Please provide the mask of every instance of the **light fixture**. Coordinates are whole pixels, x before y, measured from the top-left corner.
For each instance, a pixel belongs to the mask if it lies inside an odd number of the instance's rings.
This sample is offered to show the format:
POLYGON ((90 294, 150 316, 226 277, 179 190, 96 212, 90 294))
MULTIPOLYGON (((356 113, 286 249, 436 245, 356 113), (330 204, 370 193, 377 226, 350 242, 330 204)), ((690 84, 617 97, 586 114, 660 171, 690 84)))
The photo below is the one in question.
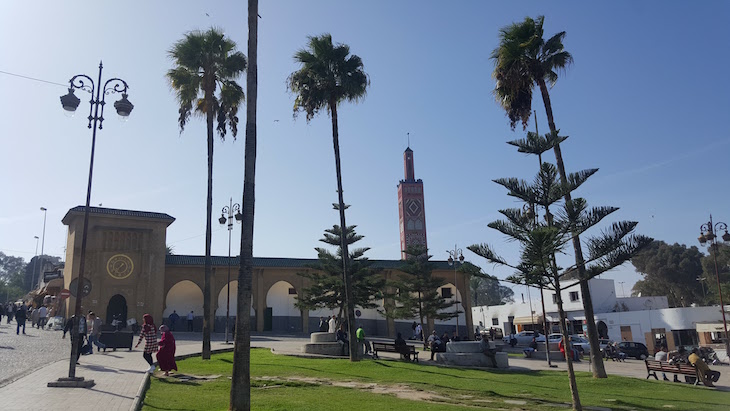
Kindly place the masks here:
POLYGON ((129 116, 134 107, 134 106, 127 98, 128 95, 126 93, 122 93, 122 98, 113 104, 119 116, 125 118, 129 116))
POLYGON ((225 216, 222 214, 220 218, 218 220, 220 224, 225 224, 227 220, 225 216))
POLYGON ((68 88, 68 94, 60 97, 63 109, 68 112, 74 113, 80 103, 80 99, 74 94, 74 88, 68 88))

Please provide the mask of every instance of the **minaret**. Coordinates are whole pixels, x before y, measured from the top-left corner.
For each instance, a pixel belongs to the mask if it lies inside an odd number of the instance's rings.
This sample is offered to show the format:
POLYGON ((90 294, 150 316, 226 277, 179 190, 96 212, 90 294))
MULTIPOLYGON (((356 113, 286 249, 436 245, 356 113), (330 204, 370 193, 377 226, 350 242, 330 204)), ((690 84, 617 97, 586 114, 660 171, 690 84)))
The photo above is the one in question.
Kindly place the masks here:
POLYGON ((400 236, 401 258, 405 260, 406 254, 402 251, 411 246, 420 246, 427 247, 424 202, 423 183, 421 179, 415 180, 413 153, 409 146, 404 153, 404 173, 405 179, 400 181, 398 185, 398 200, 399 214, 400 236))

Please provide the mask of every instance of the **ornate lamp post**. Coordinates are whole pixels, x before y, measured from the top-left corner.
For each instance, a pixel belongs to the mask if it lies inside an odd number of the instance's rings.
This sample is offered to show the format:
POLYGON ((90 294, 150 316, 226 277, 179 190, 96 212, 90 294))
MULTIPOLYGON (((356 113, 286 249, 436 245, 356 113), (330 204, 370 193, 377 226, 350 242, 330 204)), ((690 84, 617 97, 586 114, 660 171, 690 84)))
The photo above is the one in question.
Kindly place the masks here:
POLYGON ((47 208, 43 207, 40 207, 40 211, 44 211, 44 217, 43 230, 41 244, 41 251, 40 260, 41 260, 39 277, 37 283, 38 287, 40 285, 43 271, 44 271, 44 267, 43 263, 44 257, 44 252, 45 232, 46 224, 47 208))
POLYGON ((716 232, 724 230, 725 232, 720 239, 724 242, 730 242, 730 236, 727 224, 723 222, 717 222, 713 224, 712 216, 710 214, 710 221, 700 226, 701 234, 698 238, 701 245, 704 246, 709 242, 710 254, 712 254, 714 263, 719 295, 721 310, 723 321, 723 328, 725 335, 726 352, 730 353, 730 340, 728 337, 728 331, 721 285, 717 260, 718 246, 716 232))
POLYGON ((454 285, 455 289, 454 298, 454 305, 456 317, 456 336, 459 337, 459 313, 458 306, 459 302, 457 299, 458 286, 457 285, 457 262, 463 265, 464 257, 461 249, 459 249, 455 244, 454 250, 445 250, 449 255, 448 262, 449 266, 454 266, 454 285))
POLYGON ((33 287, 33 285, 35 277, 36 270, 38 257, 38 244, 39 238, 38 236, 34 236, 35 241, 36 239, 35 257, 36 257, 34 261, 33 268, 33 270, 31 278, 31 287, 33 287))
MULTIPOLYGON (((119 115, 124 118, 128 117, 134 106, 127 98, 128 85, 124 80, 117 78, 108 79, 102 86, 101 79, 103 66, 100 61, 98 79, 96 83, 88 76, 83 74, 75 75, 70 79, 68 93, 60 98, 63 109, 69 112, 74 112, 80 103, 80 99, 74 95, 74 90, 78 89, 88 92, 91 96, 88 120, 88 128, 92 130, 92 137, 89 172, 86 201, 84 211, 84 217, 77 284, 76 296, 72 334, 77 340, 79 333, 80 319, 82 315, 82 294, 81 285, 84 281, 88 227, 94 159, 94 155, 97 127, 100 131, 103 127, 104 116, 105 96, 114 93, 121 93, 122 98, 114 103, 114 107, 119 115)), ((48 384, 51 386, 65 386, 86 387, 93 386, 93 380, 84 382, 83 377, 76 377, 76 363, 79 346, 78 340, 72 346, 70 358, 68 378, 62 378, 57 382, 48 384)))
POLYGON ((221 225, 228 223, 228 232, 229 236, 228 249, 228 263, 227 286, 227 301, 225 334, 226 344, 229 344, 229 327, 230 305, 230 286, 231 264, 231 235, 233 227, 233 219, 240 223, 243 217, 240 211, 240 205, 232 202, 232 198, 230 198, 228 206, 224 206, 222 210, 222 214, 219 220, 221 225))

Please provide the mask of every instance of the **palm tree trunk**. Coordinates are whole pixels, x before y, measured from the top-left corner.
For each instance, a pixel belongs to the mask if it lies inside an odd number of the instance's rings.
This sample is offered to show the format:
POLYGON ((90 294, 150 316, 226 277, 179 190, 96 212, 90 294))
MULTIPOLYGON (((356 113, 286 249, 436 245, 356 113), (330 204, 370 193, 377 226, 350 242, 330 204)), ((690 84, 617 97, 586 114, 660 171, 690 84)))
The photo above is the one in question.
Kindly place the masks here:
POLYGON ((206 210, 205 251, 204 286, 203 315, 203 334, 202 359, 206 360, 210 359, 211 353, 210 337, 211 315, 211 283, 212 270, 211 247, 212 229, 211 225, 212 211, 213 170, 214 116, 213 110, 209 107, 207 111, 207 134, 208 168, 207 195, 206 210))
POLYGON ((257 107, 257 45, 258 23, 258 0, 248 0, 248 20, 249 36, 248 40, 247 97, 247 108, 246 127, 244 184, 242 201, 243 215, 238 282, 236 324, 236 332, 234 338, 234 356, 229 409, 237 411, 242 410, 249 411, 251 407, 250 394, 250 343, 251 329, 250 312, 252 293, 253 240, 254 226, 255 182, 257 131, 256 113, 257 107))
POLYGON ((560 321, 560 327, 563 337, 563 341, 565 350, 565 354, 568 370, 570 387, 572 399, 573 410, 580 411, 582 410, 573 366, 572 353, 572 347, 566 325, 566 315, 563 307, 563 303, 560 291, 560 281, 558 275, 553 279, 556 286, 556 295, 560 321))
POLYGON ((349 352, 351 361, 358 361, 357 348, 355 333, 354 303, 353 300, 351 278, 348 270, 349 262, 349 254, 346 234, 345 205, 343 197, 339 143, 338 128, 337 104, 334 100, 330 102, 330 107, 332 118, 333 145, 334 149, 336 168, 336 174, 338 189, 338 200, 340 219, 341 233, 341 244, 343 267, 343 279, 345 290, 345 297, 347 308, 346 316, 348 323, 349 352))
MULTIPOLYGON (((586 319, 587 330, 590 347, 590 355, 593 366, 593 378, 608 378, 600 351, 598 335, 592 303, 592 299, 587 279, 585 277, 585 265, 580 240, 578 235, 573 235, 572 239, 575 256, 576 266, 578 270, 579 280, 583 302, 584 312, 586 319)), ((556 134, 557 130, 554 121, 549 93, 544 79, 540 78, 538 82, 541 92, 551 133, 556 134)), ((567 186, 567 178, 561 150, 559 144, 555 144, 554 149, 557 167, 560 175, 561 185, 567 186)), ((573 206, 570 192, 566 190, 564 198, 569 214, 573 214, 573 206)))

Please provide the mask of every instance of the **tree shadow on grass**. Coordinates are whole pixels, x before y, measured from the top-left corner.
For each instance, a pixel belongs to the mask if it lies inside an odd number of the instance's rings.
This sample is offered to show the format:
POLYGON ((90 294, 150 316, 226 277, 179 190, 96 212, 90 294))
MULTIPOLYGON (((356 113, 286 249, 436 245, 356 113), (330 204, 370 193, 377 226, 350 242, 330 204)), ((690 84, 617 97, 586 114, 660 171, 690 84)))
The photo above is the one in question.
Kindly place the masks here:
POLYGON ((156 381, 163 384, 174 385, 183 385, 199 387, 201 384, 198 382, 186 380, 182 380, 179 378, 183 378, 190 377, 183 374, 179 374, 171 378, 157 378, 156 381))

